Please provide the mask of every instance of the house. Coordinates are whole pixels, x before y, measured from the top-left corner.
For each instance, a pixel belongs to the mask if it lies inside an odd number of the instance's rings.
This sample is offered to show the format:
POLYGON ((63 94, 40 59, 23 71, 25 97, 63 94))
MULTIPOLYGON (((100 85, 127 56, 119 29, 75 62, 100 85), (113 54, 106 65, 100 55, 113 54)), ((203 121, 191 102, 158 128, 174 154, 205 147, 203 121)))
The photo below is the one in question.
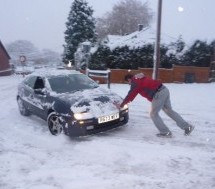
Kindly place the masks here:
POLYGON ((0 42, 0 76, 4 76, 11 75, 12 71, 9 61, 10 59, 10 57, 3 45, 1 41, 0 42))
MULTIPOLYGON (((122 36, 118 35, 107 35, 107 37, 101 42, 110 48, 112 50, 113 50, 118 47, 122 47, 127 46, 131 49, 141 47, 147 44, 154 44, 156 40, 156 31, 149 27, 142 29, 140 29, 130 34, 122 36)), ((170 44, 170 43, 175 41, 176 40, 172 38, 165 34, 162 34, 161 37, 161 44, 170 44)))

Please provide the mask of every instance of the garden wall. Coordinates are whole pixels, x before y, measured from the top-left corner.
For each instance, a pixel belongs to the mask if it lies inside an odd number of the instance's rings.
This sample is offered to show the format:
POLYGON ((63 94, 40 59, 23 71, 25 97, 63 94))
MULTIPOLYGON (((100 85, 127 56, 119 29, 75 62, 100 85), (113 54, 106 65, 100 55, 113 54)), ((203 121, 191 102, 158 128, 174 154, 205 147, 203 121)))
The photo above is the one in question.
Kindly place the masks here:
MULTIPOLYGON (((159 69, 159 78, 162 82, 167 83, 207 83, 209 80, 210 72, 210 68, 208 67, 204 67, 184 66, 173 66, 173 68, 171 69, 159 69)), ((124 80, 125 75, 129 73, 133 74, 142 73, 149 77, 152 77, 153 69, 151 68, 140 68, 137 70, 129 70, 115 69, 111 69, 111 83, 125 83, 124 80)), ((105 83, 107 81, 105 80, 106 79, 93 77, 93 78, 101 83, 105 83)))

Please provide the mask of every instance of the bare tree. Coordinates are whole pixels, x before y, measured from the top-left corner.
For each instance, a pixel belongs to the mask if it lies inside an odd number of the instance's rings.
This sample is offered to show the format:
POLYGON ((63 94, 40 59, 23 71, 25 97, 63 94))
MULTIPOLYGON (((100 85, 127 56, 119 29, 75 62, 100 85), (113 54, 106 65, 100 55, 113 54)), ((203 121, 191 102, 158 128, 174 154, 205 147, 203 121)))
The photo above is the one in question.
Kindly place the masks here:
POLYGON ((59 53, 49 49, 43 49, 41 53, 41 56, 43 64, 45 64, 51 66, 56 66, 56 65, 61 63, 62 62, 61 57, 61 55, 59 53))
POLYGON ((40 53, 38 49, 38 48, 35 47, 33 43, 27 40, 17 40, 11 43, 6 46, 7 50, 9 53, 11 57, 11 62, 15 65, 21 64, 20 63, 20 59, 19 61, 20 56, 25 56, 28 62, 29 61, 33 61, 35 58, 40 57, 40 53))
POLYGON ((149 8, 147 3, 142 3, 141 1, 137 0, 123 0, 114 6, 112 11, 108 13, 102 18, 98 18, 97 21, 96 27, 98 34, 99 37, 102 38, 108 34, 117 35, 122 35, 129 34, 137 30, 138 29, 138 25, 141 24, 144 28, 148 26, 152 20, 153 16, 152 12, 149 8))
POLYGON ((11 58, 11 63, 12 63, 17 66, 21 65, 20 58, 20 56, 25 56, 26 58, 26 64, 50 64, 56 64, 62 61, 59 53, 53 51, 48 49, 43 49, 42 52, 31 42, 27 40, 18 40, 6 45, 6 48, 11 58))

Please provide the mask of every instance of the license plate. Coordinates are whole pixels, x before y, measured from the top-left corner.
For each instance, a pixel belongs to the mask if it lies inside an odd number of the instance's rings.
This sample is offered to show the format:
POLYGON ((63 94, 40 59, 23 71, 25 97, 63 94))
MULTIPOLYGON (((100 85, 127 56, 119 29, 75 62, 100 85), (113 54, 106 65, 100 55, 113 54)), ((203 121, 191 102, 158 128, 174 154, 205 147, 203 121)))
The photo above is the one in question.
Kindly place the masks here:
POLYGON ((119 119, 119 113, 115 113, 117 114, 107 115, 109 116, 103 116, 98 118, 98 122, 99 124, 107 122, 114 120, 119 119))

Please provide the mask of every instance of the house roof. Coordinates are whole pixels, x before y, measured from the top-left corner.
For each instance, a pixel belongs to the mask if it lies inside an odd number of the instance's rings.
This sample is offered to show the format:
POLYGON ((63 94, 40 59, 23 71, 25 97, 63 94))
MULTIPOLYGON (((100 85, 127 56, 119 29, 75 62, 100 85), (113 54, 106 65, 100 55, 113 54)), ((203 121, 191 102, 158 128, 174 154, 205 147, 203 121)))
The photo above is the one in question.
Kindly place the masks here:
POLYGON ((7 56, 9 60, 10 58, 11 60, 11 58, 5 48, 0 39, 0 48, 3 49, 3 50, 7 56))
MULTIPOLYGON (((118 47, 128 46, 130 48, 135 48, 140 47, 146 44, 151 44, 155 43, 156 39, 156 31, 155 31, 150 28, 149 28, 142 29, 144 30, 134 32, 128 35, 123 36, 113 35, 108 35, 106 41, 106 45, 110 47, 110 49, 114 49, 118 47)), ((171 42, 175 41, 176 40, 164 34, 162 34, 161 37, 161 43, 164 44, 168 44, 171 42)))

